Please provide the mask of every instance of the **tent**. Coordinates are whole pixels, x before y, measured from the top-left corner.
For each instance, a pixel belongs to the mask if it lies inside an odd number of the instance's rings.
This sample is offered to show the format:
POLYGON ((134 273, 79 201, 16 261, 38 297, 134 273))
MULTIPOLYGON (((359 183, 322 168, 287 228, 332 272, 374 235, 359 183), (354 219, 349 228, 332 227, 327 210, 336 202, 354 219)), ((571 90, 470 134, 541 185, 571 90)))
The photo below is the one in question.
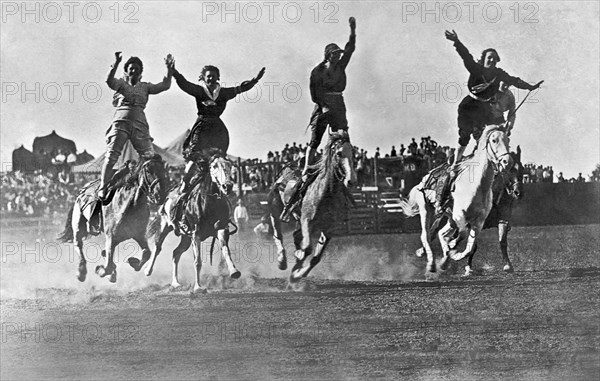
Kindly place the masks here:
POLYGON ((37 163, 35 154, 25 148, 22 144, 19 148, 14 150, 12 154, 12 167, 13 171, 32 172, 36 169, 37 163))
MULTIPOLYGON (((104 162, 105 152, 97 158, 86 163, 72 167, 72 171, 75 173, 100 173, 104 162)), ((182 157, 173 154, 153 144, 154 151, 161 156, 164 161, 170 166, 177 167, 185 165, 185 162, 182 157)), ((131 160, 139 161, 139 155, 129 140, 128 140, 115 166, 116 168, 120 168, 126 161, 131 160)))
POLYGON ((46 136, 36 137, 33 142, 33 154, 39 154, 46 155, 52 158, 57 155, 59 150, 62 150, 65 155, 77 152, 76 146, 74 141, 59 136, 53 129, 52 133, 46 136))
MULTIPOLYGON (((182 153, 183 149, 183 145, 187 137, 191 130, 187 129, 185 132, 180 135, 170 143, 164 147, 164 150, 170 153, 179 157, 183 160, 183 155, 182 153)), ((239 157, 228 154, 227 157, 230 160, 236 164, 239 157)), ((241 160, 244 161, 244 159, 241 160)))
POLYGON ((77 155, 77 159, 76 163, 77 165, 82 164, 88 163, 94 159, 94 156, 88 153, 87 150, 83 150, 85 151, 77 155))

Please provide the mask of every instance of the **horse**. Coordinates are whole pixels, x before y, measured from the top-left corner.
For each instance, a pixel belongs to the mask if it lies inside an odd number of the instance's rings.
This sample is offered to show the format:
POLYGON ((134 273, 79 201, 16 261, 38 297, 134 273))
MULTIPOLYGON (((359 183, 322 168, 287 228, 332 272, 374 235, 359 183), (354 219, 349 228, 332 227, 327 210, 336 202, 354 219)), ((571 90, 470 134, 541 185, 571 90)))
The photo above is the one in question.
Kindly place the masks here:
MULTIPOLYGON (((201 244, 206 238, 213 237, 213 242, 218 238, 221 246, 222 254, 229 271, 229 276, 233 279, 238 279, 242 273, 234 266, 228 244, 230 235, 236 233, 229 231, 231 205, 227 197, 233 187, 231 173, 232 163, 220 153, 213 154, 209 162, 209 174, 200 176, 193 183, 189 196, 184 203, 185 214, 188 222, 191 226, 191 230, 182 232, 178 246, 173 250, 172 288, 176 289, 182 286, 178 279, 178 265, 181 255, 193 245, 196 276, 193 292, 205 292, 200 286, 200 277, 202 264, 201 251, 201 244)), ((158 214, 149 226, 148 235, 155 238, 156 248, 145 270, 147 277, 152 274, 156 259, 162 249, 162 245, 169 233, 175 229, 177 201, 180 196, 178 189, 173 189, 169 194, 164 204, 160 206, 158 214)), ((210 254, 212 262, 212 244, 210 254)))
MULTIPOLYGON (((296 262, 290 274, 290 282, 295 282, 308 275, 313 268, 321 261, 324 250, 332 237, 338 213, 347 209, 351 198, 347 187, 356 182, 356 174, 353 161, 353 149, 347 131, 338 131, 330 134, 328 143, 325 147, 323 155, 319 161, 309 167, 313 179, 307 186, 302 199, 302 204, 299 218, 296 222, 296 229, 294 233, 295 254, 296 262), (312 257, 308 264, 303 263, 312 253, 312 257), (313 243, 318 236, 317 245, 313 243)), ((272 195, 280 197, 270 197, 270 214, 274 229, 274 239, 278 248, 278 260, 280 269, 285 269, 287 261, 282 239, 280 215, 283 204, 281 200, 284 196, 280 189, 274 187, 272 195)), ((287 188, 294 186, 288 183, 287 188)))
MULTIPOLYGON (((484 224, 483 229, 498 227, 498 235, 500 247, 504 264, 503 271, 510 273, 515 272, 508 254, 508 233, 510 230, 510 221, 512 214, 513 204, 515 200, 519 200, 524 196, 523 185, 523 181, 524 168, 521 162, 521 150, 518 146, 516 153, 511 152, 511 156, 513 160, 514 164, 507 174, 501 173, 495 178, 492 186, 493 194, 493 206, 484 224)), ((471 255, 468 259, 467 267, 472 268, 472 262, 473 256, 471 255)))
MULTIPOLYGON (((473 156, 458 163, 458 174, 453 184, 452 197, 454 201, 452 207, 451 214, 446 223, 438 232, 439 239, 443 250, 443 256, 440 266, 442 270, 446 269, 448 264, 448 255, 452 259, 457 261, 476 252, 476 237, 481 230, 492 205, 492 186, 495 171, 504 172, 511 168, 512 160, 508 146, 508 138, 506 133, 499 125, 487 125, 479 140, 473 156), (465 250, 459 253, 453 248, 468 235, 468 240, 465 250)), ((427 256, 427 272, 436 272, 436 265, 430 243, 436 232, 432 229, 435 199, 435 190, 425 188, 433 173, 441 169, 436 167, 424 177, 421 182, 411 189, 408 199, 401 200, 400 206, 404 214, 409 217, 419 214, 422 229, 420 239, 427 256)), ((466 272, 470 273, 470 267, 466 267, 466 272)))
POLYGON ((84 185, 69 211, 64 231, 59 235, 58 240, 62 242, 74 242, 75 249, 80 258, 77 276, 78 281, 84 282, 87 275, 87 263, 83 253, 83 240, 91 235, 97 235, 104 231, 106 237, 105 248, 101 253, 106 260, 105 265, 96 266, 96 273, 101 277, 109 276, 109 281, 114 284, 117 279, 116 265, 114 261, 114 250, 120 243, 129 239, 135 240, 142 249, 143 261, 148 261, 151 252, 146 236, 146 230, 150 217, 149 203, 161 204, 166 196, 168 185, 168 178, 166 174, 165 161, 157 154, 140 162, 132 161, 128 162, 113 176, 108 185, 108 205, 103 205, 96 196, 100 186, 100 181, 96 180, 84 185))

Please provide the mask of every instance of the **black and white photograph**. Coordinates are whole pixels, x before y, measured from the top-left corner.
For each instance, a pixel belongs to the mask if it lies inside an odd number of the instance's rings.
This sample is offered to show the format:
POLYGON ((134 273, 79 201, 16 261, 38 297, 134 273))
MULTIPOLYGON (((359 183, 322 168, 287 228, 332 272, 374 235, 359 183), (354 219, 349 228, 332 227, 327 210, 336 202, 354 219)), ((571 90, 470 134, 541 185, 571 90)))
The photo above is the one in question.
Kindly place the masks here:
POLYGON ((0 1, 0 255, 0 380, 600 380, 600 2, 581 0, 414 1, 408 0, 186 1, 182 0, 0 1))

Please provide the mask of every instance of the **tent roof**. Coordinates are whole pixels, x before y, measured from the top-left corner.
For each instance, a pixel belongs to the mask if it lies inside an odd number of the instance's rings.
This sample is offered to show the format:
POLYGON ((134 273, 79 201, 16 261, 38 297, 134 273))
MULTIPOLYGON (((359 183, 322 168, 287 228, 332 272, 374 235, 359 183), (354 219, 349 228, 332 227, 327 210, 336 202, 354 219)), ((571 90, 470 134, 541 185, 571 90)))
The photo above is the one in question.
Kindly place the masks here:
POLYGON ((57 134, 54 129, 51 134, 45 136, 39 137, 34 138, 33 145, 33 152, 40 152, 43 150, 49 153, 56 149, 63 149, 73 153, 77 152, 75 142, 71 140, 62 137, 57 134))
MULTIPOLYGON (((78 173, 99 173, 104 162, 105 152, 97 158, 83 164, 72 167, 72 171, 78 173)), ((185 162, 182 157, 178 157, 154 144, 153 145, 154 151, 161 156, 166 163, 171 166, 183 166, 185 162)), ((139 156, 133 147, 130 141, 127 141, 119 158, 116 165, 117 168, 121 167, 127 160, 139 160, 139 156)))

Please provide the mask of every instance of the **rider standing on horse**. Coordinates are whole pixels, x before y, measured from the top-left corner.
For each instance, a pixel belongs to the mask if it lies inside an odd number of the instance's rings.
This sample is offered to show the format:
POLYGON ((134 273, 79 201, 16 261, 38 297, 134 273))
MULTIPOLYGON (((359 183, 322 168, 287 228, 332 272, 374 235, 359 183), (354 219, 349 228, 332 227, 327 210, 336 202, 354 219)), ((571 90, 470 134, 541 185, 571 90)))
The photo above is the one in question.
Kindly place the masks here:
POLYGON ((170 53, 165 60, 168 71, 162 82, 155 84, 141 81, 143 69, 143 62, 137 57, 130 57, 124 65, 124 78, 115 79, 115 73, 122 58, 121 52, 115 52, 115 61, 108 74, 106 82, 111 89, 115 91, 113 98, 113 105, 116 109, 112 123, 106 133, 106 152, 101 174, 101 181, 98 196, 103 201, 107 194, 106 186, 115 172, 113 168, 119 157, 127 140, 130 140, 134 148, 139 154, 141 158, 149 158, 155 154, 149 131, 149 126, 144 111, 150 94, 158 94, 169 89, 171 84, 171 73, 170 69, 172 58, 170 53))
POLYGON ((302 181, 298 182, 290 199, 281 216, 282 221, 289 221, 291 212, 298 206, 304 189, 307 183, 309 165, 313 164, 315 154, 328 125, 334 132, 340 129, 347 131, 348 125, 344 100, 342 93, 346 87, 346 75, 345 70, 355 49, 356 33, 356 21, 354 17, 350 17, 349 21, 350 31, 350 37, 343 50, 335 43, 328 44, 325 48, 323 61, 312 70, 310 78, 310 93, 315 106, 310 119, 311 139, 306 149, 305 162, 302 174, 302 181))
POLYGON ((248 91, 255 86, 265 73, 265 68, 261 69, 257 76, 251 80, 243 82, 239 87, 223 87, 219 84, 220 72, 217 67, 208 65, 203 67, 200 78, 200 85, 193 84, 186 80, 184 76, 176 70, 173 62, 173 74, 179 87, 185 92, 195 97, 198 110, 198 117, 183 146, 183 155, 187 162, 184 175, 182 179, 182 192, 187 191, 190 179, 200 169, 197 165, 211 158, 206 156, 207 150, 217 148, 226 156, 229 145, 229 136, 228 131, 220 117, 226 107, 227 102, 232 99, 238 94, 248 91))
MULTIPOLYGON (((485 49, 477 63, 467 49, 458 38, 456 32, 445 31, 445 35, 448 40, 452 41, 465 66, 469 72, 468 87, 469 93, 461 102, 458 107, 459 147, 456 149, 452 174, 456 177, 457 166, 461 159, 472 134, 475 140, 479 139, 485 125, 493 123, 491 103, 495 100, 501 81, 507 86, 513 86, 531 91, 536 90, 544 81, 531 85, 517 77, 512 76, 495 65, 501 60, 496 50, 491 48, 485 49)), ((440 179, 436 195, 436 214, 442 214, 448 186, 450 182, 449 175, 444 179, 440 179)))

